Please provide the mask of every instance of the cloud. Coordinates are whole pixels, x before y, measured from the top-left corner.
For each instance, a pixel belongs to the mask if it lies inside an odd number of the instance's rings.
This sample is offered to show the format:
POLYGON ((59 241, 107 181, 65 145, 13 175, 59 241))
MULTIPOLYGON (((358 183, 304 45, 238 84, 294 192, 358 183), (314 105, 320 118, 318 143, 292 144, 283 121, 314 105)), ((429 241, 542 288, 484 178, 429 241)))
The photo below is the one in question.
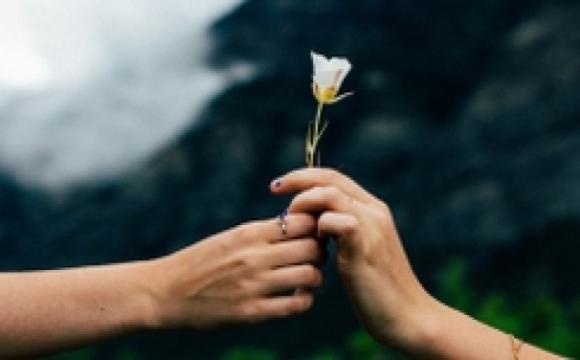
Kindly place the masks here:
POLYGON ((238 4, 238 0, 222 0, 209 2, 146 0, 129 0, 121 2, 110 0, 4 0, 0 9, 0 32, 15 34, 12 38, 0 35, 0 50, 15 46, 13 39, 18 39, 19 53, 9 51, 11 57, 4 60, 21 70, 3 75, 0 70, 0 169, 27 184, 53 190, 120 175, 164 146, 191 125, 207 100, 229 84, 230 78, 206 67, 203 61, 208 43, 205 30, 212 21, 238 4))

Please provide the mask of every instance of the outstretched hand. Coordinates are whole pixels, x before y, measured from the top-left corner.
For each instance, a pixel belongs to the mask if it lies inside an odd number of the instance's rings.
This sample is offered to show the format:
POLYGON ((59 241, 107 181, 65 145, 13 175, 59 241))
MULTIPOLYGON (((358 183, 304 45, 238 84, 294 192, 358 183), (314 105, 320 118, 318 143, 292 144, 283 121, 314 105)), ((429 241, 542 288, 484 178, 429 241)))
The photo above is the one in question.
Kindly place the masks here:
POLYGON ((315 221, 310 215, 294 214, 286 218, 287 228, 284 236, 276 219, 251 222, 213 236, 203 241, 160 260, 159 276, 163 277, 155 291, 159 310, 157 319, 162 328, 189 327, 199 329, 205 329, 231 325, 253 323, 303 312, 311 307, 313 299, 310 291, 303 291, 290 295, 283 295, 297 288, 309 289, 319 286, 322 281, 322 275, 314 265, 321 260, 321 251, 314 237, 315 221))

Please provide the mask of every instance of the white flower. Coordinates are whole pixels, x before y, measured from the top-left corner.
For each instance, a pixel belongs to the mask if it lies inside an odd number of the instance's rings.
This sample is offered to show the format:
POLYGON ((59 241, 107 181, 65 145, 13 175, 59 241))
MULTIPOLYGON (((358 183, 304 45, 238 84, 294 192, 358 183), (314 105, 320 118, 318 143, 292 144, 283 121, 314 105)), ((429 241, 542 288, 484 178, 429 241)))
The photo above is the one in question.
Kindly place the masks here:
POLYGON ((328 59, 324 56, 311 51, 314 70, 313 79, 313 84, 312 84, 314 96, 320 104, 333 104, 352 94, 353 93, 347 93, 337 97, 339 91, 342 84, 352 67, 352 66, 348 60, 344 58, 334 58, 328 59))

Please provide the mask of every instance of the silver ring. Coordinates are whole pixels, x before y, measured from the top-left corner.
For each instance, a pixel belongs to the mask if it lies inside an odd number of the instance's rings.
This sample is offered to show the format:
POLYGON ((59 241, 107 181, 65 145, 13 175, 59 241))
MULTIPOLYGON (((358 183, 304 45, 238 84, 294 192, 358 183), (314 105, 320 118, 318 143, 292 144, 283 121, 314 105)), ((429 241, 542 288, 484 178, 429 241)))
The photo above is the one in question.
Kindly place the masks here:
POLYGON ((285 218, 281 224, 281 228, 282 234, 284 237, 287 235, 287 223, 285 218))
POLYGON ((278 219, 278 224, 281 230, 282 235, 284 238, 287 234, 287 228, 288 226, 287 221, 286 214, 281 214, 278 219))

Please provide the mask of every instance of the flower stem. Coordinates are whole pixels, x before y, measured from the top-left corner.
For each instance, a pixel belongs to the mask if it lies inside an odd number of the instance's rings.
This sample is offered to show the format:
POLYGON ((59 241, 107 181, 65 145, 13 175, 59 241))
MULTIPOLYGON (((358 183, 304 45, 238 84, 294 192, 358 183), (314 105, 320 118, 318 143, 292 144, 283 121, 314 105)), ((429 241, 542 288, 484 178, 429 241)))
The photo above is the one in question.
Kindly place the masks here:
MULTIPOLYGON (((321 102, 319 102, 317 108, 316 115, 314 121, 311 125, 311 129, 309 131, 309 135, 307 138, 306 154, 306 158, 307 166, 311 168, 315 166, 315 161, 317 150, 318 143, 322 135, 320 125, 321 117, 324 104, 321 102)), ((322 132, 325 130, 323 128, 322 132)))
POLYGON ((315 132, 314 130, 315 138, 317 138, 319 137, 319 127, 322 111, 323 107, 323 103, 321 102, 319 102, 317 108, 317 109, 314 126, 315 126, 315 132))

